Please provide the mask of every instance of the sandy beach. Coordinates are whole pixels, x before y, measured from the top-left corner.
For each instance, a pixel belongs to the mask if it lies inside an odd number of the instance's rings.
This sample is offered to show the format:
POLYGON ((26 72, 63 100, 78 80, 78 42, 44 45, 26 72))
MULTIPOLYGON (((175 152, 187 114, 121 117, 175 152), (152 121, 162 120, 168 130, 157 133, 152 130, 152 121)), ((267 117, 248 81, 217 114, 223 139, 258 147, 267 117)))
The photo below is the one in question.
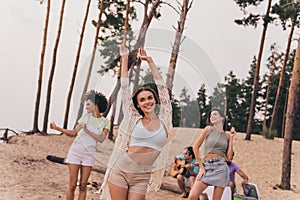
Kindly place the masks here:
MULTIPOLYGON (((65 199, 65 192, 68 181, 68 171, 66 165, 51 162, 46 159, 46 155, 54 155, 60 157, 66 157, 67 152, 74 138, 64 135, 55 135, 51 134, 44 136, 37 134, 29 135, 14 136, 10 138, 9 143, 4 143, 0 144, 0 150, 1 154, 0 161, 0 200, 16 200, 20 199, 29 200, 44 200, 65 199)), ((235 161, 250 178, 249 182, 254 183, 258 186, 260 194, 262 200, 275 200, 280 199, 291 200, 300 199, 300 141, 293 141, 292 157, 291 186, 293 190, 287 191, 272 188, 281 181, 281 165, 282 159, 283 139, 269 140, 257 135, 252 135, 251 141, 244 141, 245 133, 237 133, 234 141, 235 161)), ((173 146, 174 154, 180 154, 184 147, 192 144, 197 136, 201 133, 201 129, 175 128, 174 131, 175 136, 173 146)), ((113 147, 114 143, 108 140, 97 146, 98 151, 96 165, 101 165, 106 162, 113 147)), ((154 200, 181 199, 180 194, 161 189, 157 192, 152 192, 146 195, 147 200, 154 200)), ((93 171, 88 182, 100 185, 103 179, 103 174, 93 171)), ((99 199, 99 195, 95 193, 97 189, 89 184, 87 199, 90 200, 99 199)), ((176 182, 174 178, 166 176, 164 182, 170 184, 176 188, 176 182)), ((237 174, 236 180, 238 185, 238 193, 242 193, 242 188, 240 187, 241 179, 237 174)))

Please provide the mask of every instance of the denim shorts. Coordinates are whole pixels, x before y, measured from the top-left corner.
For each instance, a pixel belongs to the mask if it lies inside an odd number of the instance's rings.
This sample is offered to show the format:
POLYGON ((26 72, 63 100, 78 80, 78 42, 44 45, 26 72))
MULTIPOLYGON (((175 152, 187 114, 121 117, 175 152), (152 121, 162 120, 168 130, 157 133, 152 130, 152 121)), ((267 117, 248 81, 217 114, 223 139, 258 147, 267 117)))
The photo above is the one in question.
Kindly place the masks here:
POLYGON ((226 188, 224 187, 229 186, 229 169, 226 162, 224 158, 213 158, 211 159, 204 159, 203 165, 204 165, 206 172, 205 177, 204 175, 201 179, 201 181, 209 185, 221 187, 226 188))

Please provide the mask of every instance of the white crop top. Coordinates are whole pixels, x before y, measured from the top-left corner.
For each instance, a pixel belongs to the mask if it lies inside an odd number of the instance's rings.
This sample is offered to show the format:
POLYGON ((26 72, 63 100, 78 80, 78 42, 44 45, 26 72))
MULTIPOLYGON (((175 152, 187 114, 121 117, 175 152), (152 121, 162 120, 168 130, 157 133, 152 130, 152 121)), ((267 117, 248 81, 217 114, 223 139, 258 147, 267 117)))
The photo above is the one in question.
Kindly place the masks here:
POLYGON ((165 143, 166 139, 166 134, 165 130, 162 125, 162 123, 160 123, 160 126, 158 130, 154 131, 150 131, 146 129, 143 125, 141 121, 139 121, 134 128, 132 133, 129 146, 142 146, 151 148, 157 150, 157 151, 161 151, 165 143))

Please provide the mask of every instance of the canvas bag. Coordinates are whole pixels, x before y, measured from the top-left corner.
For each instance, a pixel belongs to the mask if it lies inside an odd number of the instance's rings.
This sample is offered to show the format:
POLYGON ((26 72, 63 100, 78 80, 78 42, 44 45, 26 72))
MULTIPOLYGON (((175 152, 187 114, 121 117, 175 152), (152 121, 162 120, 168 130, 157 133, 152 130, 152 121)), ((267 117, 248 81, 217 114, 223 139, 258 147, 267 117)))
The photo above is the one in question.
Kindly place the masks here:
POLYGON ((233 196, 234 198, 232 199, 237 200, 258 200, 259 198, 259 193, 258 193, 256 185, 252 184, 246 184, 242 186, 243 188, 244 195, 243 193, 243 195, 239 194, 234 194, 233 196))

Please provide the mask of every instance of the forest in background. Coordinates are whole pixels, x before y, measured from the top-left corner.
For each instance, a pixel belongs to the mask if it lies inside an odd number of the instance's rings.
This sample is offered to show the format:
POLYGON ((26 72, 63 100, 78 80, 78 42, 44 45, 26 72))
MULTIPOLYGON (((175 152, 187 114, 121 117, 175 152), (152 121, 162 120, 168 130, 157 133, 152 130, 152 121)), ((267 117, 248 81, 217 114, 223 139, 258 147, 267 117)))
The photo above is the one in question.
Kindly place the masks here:
MULTIPOLYGON (((299 27, 299 16, 300 6, 298 1, 284 0, 273 2, 268 0, 268 5, 265 13, 255 13, 255 9, 264 0, 234 0, 244 14, 244 18, 235 20, 236 23, 242 26, 263 26, 259 47, 258 55, 248 55, 254 58, 249 68, 249 76, 241 81, 231 70, 224 78, 224 82, 217 83, 216 88, 211 96, 206 93, 206 86, 200 82, 197 99, 191 99, 188 90, 183 86, 179 99, 174 98, 172 91, 177 61, 181 45, 184 41, 184 31, 189 9, 193 9, 193 1, 185 0, 180 1, 148 0, 128 0, 104 1, 98 1, 99 17, 92 22, 96 31, 92 53, 82 93, 82 98, 89 87, 89 79, 93 68, 99 68, 98 72, 100 76, 112 71, 117 82, 112 93, 109 97, 109 108, 104 115, 110 114, 112 120, 116 126, 122 117, 121 113, 116 113, 117 100, 120 87, 119 66, 119 56, 118 47, 123 41, 130 50, 130 59, 129 66, 133 90, 143 83, 141 72, 141 63, 137 56, 137 49, 144 47, 148 30, 153 20, 165 17, 160 11, 161 6, 168 6, 178 13, 178 19, 174 19, 174 40, 171 45, 169 66, 166 80, 170 93, 173 105, 173 126, 194 127, 204 127, 209 108, 215 106, 221 107, 226 113, 228 121, 228 127, 235 126, 238 132, 246 132, 246 140, 250 140, 251 133, 261 134, 271 139, 276 136, 285 138, 283 161, 283 177, 281 185, 282 189, 290 189, 289 179, 291 148, 293 139, 299 139, 299 116, 300 86, 299 73, 300 65, 299 61, 300 47, 295 50, 290 49, 294 34, 294 30, 299 27), (268 26, 275 22, 290 31, 285 52, 278 52, 275 44, 270 47, 264 47, 272 50, 268 60, 268 73, 261 75, 260 71, 262 55, 268 26), (139 33, 135 35, 132 31, 132 21, 140 21, 139 33), (99 56, 106 62, 103 66, 94 66, 94 59, 99 56), (142 6, 143 13, 138 17, 135 6, 142 6), (100 51, 96 50, 100 46, 100 51), (252 10, 248 11, 251 6, 252 10)), ((56 68, 56 62, 63 25, 66 0, 62 0, 57 33, 53 50, 49 77, 43 77, 44 71, 44 56, 47 49, 47 39, 48 27, 51 4, 51 0, 43 1, 39 2, 47 4, 40 62, 32 130, 28 131, 27 134, 41 133, 46 135, 49 122, 49 114, 51 106, 52 89, 56 68), (39 127, 40 99, 45 95, 46 100, 42 128, 39 127), (47 84, 47 91, 43 94, 41 90, 43 84, 47 84)), ((91 0, 87 0, 87 4, 81 31, 70 85, 65 108, 64 127, 68 128, 70 105, 76 80, 78 66, 91 0)), ((78 111, 78 116, 81 116, 83 108, 83 100, 78 111)))

